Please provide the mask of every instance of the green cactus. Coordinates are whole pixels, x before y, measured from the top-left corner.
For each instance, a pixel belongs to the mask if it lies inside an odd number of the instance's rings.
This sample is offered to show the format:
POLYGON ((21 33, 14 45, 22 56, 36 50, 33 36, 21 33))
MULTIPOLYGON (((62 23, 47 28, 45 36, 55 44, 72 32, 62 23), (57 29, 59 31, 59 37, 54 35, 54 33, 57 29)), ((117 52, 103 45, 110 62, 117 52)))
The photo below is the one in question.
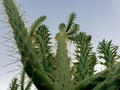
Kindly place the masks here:
MULTIPOLYGON (((75 13, 70 14, 70 16, 67 24, 61 23, 59 26, 59 31, 56 35, 55 39, 57 43, 57 48, 56 53, 53 53, 52 48, 50 39, 51 41, 49 30, 46 26, 41 24, 46 18, 46 16, 43 16, 37 19, 32 25, 30 31, 26 28, 21 16, 20 15, 14 1, 12 0, 3 0, 3 4, 5 8, 5 12, 8 17, 8 21, 11 26, 16 44, 19 50, 19 53, 21 57, 21 62, 25 71, 28 76, 32 81, 38 90, 116 90, 120 88, 120 67, 119 63, 114 63, 114 60, 119 58, 117 54, 117 49, 119 49, 110 42, 106 42, 104 39, 103 42, 99 43, 98 50, 99 53, 101 54, 100 57, 104 58, 106 61, 105 65, 109 68, 96 74, 94 74, 94 68, 97 62, 97 58, 95 52, 92 51, 91 36, 79 31, 79 25, 74 22, 74 20, 76 17, 75 13), (70 65, 72 61, 68 54, 69 52, 68 46, 69 44, 67 43, 72 43, 75 47, 75 53, 74 55, 77 62, 73 64, 72 70, 70 65)), ((14 90, 18 90, 16 85, 17 79, 14 79, 13 83, 13 87, 17 88, 14 90)), ((24 84, 21 84, 21 88, 24 88, 24 84)), ((25 82, 22 78, 21 83, 25 82)))
POLYGON ((33 79, 34 84, 39 88, 37 89, 42 89, 42 90, 47 88, 49 90, 54 89, 54 85, 52 81, 45 72, 42 67, 40 63, 37 62, 41 60, 41 58, 38 58, 38 57, 35 50, 34 51, 34 47, 32 45, 32 41, 29 37, 28 32, 25 26, 23 21, 22 20, 21 16, 20 16, 16 6, 15 5, 13 1, 14 0, 3 0, 3 3, 6 9, 7 10, 5 10, 9 18, 9 22, 11 25, 11 26, 13 29, 14 38, 15 38, 17 46, 19 50, 19 52, 21 56, 21 61, 25 70, 29 77, 33 79))
POLYGON ((18 90, 19 85, 17 83, 18 79, 16 78, 14 78, 10 84, 10 86, 8 90, 18 90))
POLYGON ((90 35, 86 35, 86 33, 82 32, 79 33, 79 34, 74 37, 75 38, 74 41, 76 45, 75 56, 78 61, 75 63, 76 68, 75 69, 76 73, 75 71, 75 75, 74 75, 76 80, 78 81, 83 80, 88 77, 92 75, 94 72, 94 67, 96 63, 96 59, 95 54, 96 53, 92 52, 92 46, 90 45, 93 45, 89 42, 91 41, 91 37, 90 35))
POLYGON ((101 58, 105 60, 105 63, 101 62, 101 64, 105 65, 109 70, 115 63, 118 58, 119 60, 119 56, 120 57, 117 53, 118 46, 112 44, 112 40, 109 41, 109 42, 104 39, 103 41, 99 42, 98 49, 99 55, 100 53, 99 58, 101 58))
POLYGON ((20 75, 20 79, 19 81, 19 77, 15 77, 10 84, 10 86, 8 90, 31 90, 32 84, 32 80, 30 80, 26 79, 26 75, 24 70, 22 70, 20 75))

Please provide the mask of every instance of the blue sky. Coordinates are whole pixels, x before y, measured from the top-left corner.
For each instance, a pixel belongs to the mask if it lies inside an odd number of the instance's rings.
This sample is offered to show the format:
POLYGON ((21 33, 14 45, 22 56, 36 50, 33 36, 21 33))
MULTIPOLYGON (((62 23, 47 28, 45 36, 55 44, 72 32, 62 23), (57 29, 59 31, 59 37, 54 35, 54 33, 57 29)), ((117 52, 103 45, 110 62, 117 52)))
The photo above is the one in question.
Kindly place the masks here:
MULTIPOLYGON (((17 3, 20 4, 21 10, 26 12, 25 21, 28 21, 29 25, 36 19, 40 16, 45 15, 48 17, 44 23, 45 24, 49 27, 50 31, 53 35, 52 38, 56 34, 58 30, 58 26, 61 22, 65 22, 66 23, 70 14, 70 13, 75 12, 77 15, 76 21, 80 26, 80 30, 85 32, 88 34, 92 35, 92 42, 95 50, 99 41, 100 41, 104 38, 108 40, 110 40, 112 39, 114 44, 119 45, 120 45, 120 39, 119 41, 120 35, 120 11, 120 0, 74 0, 76 1, 72 0, 38 0, 17 0, 17 3)), ((1 60, 0 67, 0 90, 6 90, 8 86, 9 83, 14 76, 18 74, 18 72, 14 72, 8 73, 6 72, 11 71, 17 69, 19 64, 12 65, 5 67, 3 67, 3 66, 12 62, 13 58, 12 58, 7 55, 9 48, 5 46, 0 44, 0 56, 1 60)), ((2 37, 5 35, 8 35, 5 33, 9 32, 9 28, 2 28, 6 25, 3 25, 1 22, 0 25, 0 43, 6 40, 2 37)), ((0 13, 0 20, 2 20, 4 19, 0 13)), ((1 6, 0 9, 2 9, 1 6)))

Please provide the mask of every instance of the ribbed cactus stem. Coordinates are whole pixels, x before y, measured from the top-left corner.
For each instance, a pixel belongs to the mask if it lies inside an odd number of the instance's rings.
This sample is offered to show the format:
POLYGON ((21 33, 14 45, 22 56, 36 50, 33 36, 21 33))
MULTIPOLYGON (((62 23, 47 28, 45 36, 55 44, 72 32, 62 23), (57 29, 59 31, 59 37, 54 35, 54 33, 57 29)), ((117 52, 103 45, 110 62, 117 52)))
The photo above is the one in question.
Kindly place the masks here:
POLYGON ((94 67, 96 63, 96 59, 94 54, 92 50, 91 40, 91 36, 90 35, 86 35, 86 33, 82 32, 80 32, 80 33, 76 35, 75 40, 74 40, 76 45, 75 48, 76 46, 75 54, 75 58, 76 58, 78 62, 74 62, 76 63, 74 64, 76 68, 76 72, 77 74, 75 76, 76 81, 80 81, 85 79, 86 78, 87 78, 92 75, 94 71, 94 67))
POLYGON ((94 88, 98 83, 99 81, 99 83, 104 81, 108 75, 108 73, 111 71, 107 70, 105 70, 101 72, 96 74, 97 75, 93 75, 88 78, 85 79, 81 81, 76 83, 75 87, 76 89, 74 90, 88 90, 94 88))
POLYGON ((93 90, 119 90, 120 88, 120 72, 119 74, 120 70, 120 65, 117 65, 115 68, 115 70, 113 72, 109 73, 109 75, 102 83, 97 85, 93 90))
POLYGON ((40 64, 36 61, 39 61, 40 58, 37 58, 36 52, 35 51, 32 45, 30 38, 28 37, 28 33, 23 21, 22 20, 21 16, 20 15, 16 6, 15 5, 13 0, 3 0, 3 4, 5 7, 5 12, 7 13, 9 22, 11 26, 13 31, 14 37, 15 40, 21 56, 21 61, 23 65, 26 72, 30 78, 32 78, 33 81, 36 86, 39 90, 54 90, 53 82, 51 80, 47 75, 43 69, 42 69, 40 64))
POLYGON ((58 33, 56 37, 57 43, 57 52, 56 56, 57 66, 56 77, 57 81, 56 79, 57 84, 61 85, 60 86, 60 90, 74 90, 73 86, 72 85, 71 79, 70 68, 70 60, 68 56, 67 45, 66 41, 67 43, 67 33, 64 31, 60 31, 60 33, 58 33))

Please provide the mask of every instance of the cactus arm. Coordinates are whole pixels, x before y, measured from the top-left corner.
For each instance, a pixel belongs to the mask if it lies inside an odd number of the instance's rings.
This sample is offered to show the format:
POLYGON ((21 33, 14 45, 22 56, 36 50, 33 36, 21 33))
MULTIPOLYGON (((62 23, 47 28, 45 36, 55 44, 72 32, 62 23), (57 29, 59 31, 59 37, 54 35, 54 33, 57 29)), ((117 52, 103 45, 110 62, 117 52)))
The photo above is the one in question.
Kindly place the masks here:
POLYGON ((76 71, 75 76, 75 80, 78 81, 82 80, 86 78, 87 78, 93 74, 94 67, 96 63, 96 60, 95 55, 92 51, 92 46, 90 42, 91 38, 91 36, 87 35, 85 34, 87 33, 81 32, 75 36, 74 41, 75 45, 76 44, 75 48, 76 47, 75 53, 75 57, 78 62, 75 62, 75 65, 74 63, 76 71), (94 59, 93 57, 94 55, 94 59))
POLYGON ((79 25, 78 24, 74 24, 70 30, 69 29, 68 35, 70 36, 71 35, 72 36, 78 33, 79 29, 79 25))
POLYGON ((58 33, 56 37, 58 45, 57 43, 57 50, 56 59, 57 65, 56 78, 57 80, 56 81, 60 86, 61 87, 60 90, 74 90, 73 86, 72 85, 70 71, 70 61, 68 57, 67 45, 66 40, 67 42, 67 35, 66 31, 62 30, 61 29, 60 33, 58 33))
POLYGON ((32 78, 28 83, 26 87, 25 86, 25 90, 31 90, 32 82, 32 78))
POLYGON ((47 26, 43 25, 39 25, 35 33, 35 38, 32 40, 34 41, 33 44, 39 58, 41 58, 41 61, 40 62, 43 68, 46 72, 51 73, 53 72, 52 66, 53 56, 52 50, 50 45, 51 45, 50 39, 51 41, 50 35, 52 34, 50 34, 48 29, 47 26))
POLYGON ((16 41, 16 43, 20 53, 22 59, 21 60, 22 63, 26 72, 31 79, 32 77, 33 82, 39 90, 40 90, 42 89, 40 88, 45 88, 43 89, 42 90, 46 89, 44 90, 54 90, 54 86, 53 83, 42 68, 41 67, 39 63, 36 62, 40 59, 38 59, 36 54, 33 48, 30 38, 28 38, 28 34, 27 29, 26 29, 21 17, 19 14, 19 13, 16 6, 15 7, 15 2, 14 4, 13 0, 3 0, 3 4, 5 8, 5 12, 7 13, 9 22, 13 30, 14 37, 16 41))
POLYGON ((74 21, 76 17, 76 14, 74 12, 70 14, 67 26, 66 27, 66 32, 69 32, 73 25, 74 25, 74 21))
POLYGON ((21 78, 20 83, 19 87, 20 85, 21 90, 30 90, 32 83, 32 79, 30 79, 30 80, 27 84, 25 88, 25 77, 26 79, 25 75, 26 76, 24 68, 21 73, 21 78))
POLYGON ((21 90, 24 90, 25 78, 25 72, 23 68, 21 75, 21 81, 20 82, 21 86, 20 84, 21 90))
POLYGON ((120 69, 120 65, 117 65, 115 68, 115 70, 109 74, 109 75, 102 83, 97 85, 93 90, 117 90, 118 89, 119 90, 120 86, 120 71, 119 73, 120 69))
POLYGON ((42 16, 38 18, 31 26, 30 33, 30 37, 33 37, 35 32, 35 31, 38 27, 46 18, 46 16, 42 16))
POLYGON ((116 61, 116 60, 120 58, 120 56, 117 54, 118 46, 112 44, 112 39, 111 41, 107 41, 104 39, 103 41, 99 42, 98 49, 99 56, 100 60, 101 58, 105 60, 105 63, 101 63, 103 62, 100 63, 104 65, 109 69, 113 66, 114 66, 114 65, 116 61))
POLYGON ((119 85, 120 87, 120 82, 119 77, 120 75, 119 70, 120 72, 120 68, 119 64, 117 65, 116 66, 111 68, 111 71, 109 70, 108 69, 94 75, 90 76, 90 77, 76 83, 75 86, 75 90, 86 90, 90 89, 95 90, 115 90, 119 88, 120 88, 119 85))
POLYGON ((85 90, 92 89, 99 83, 104 81, 108 75, 109 71, 107 70, 105 70, 101 72, 91 76, 90 77, 76 83, 75 86, 75 90, 85 90))
POLYGON ((18 90, 19 85, 17 84, 18 80, 17 78, 14 78, 11 83, 9 89, 10 90, 18 90))

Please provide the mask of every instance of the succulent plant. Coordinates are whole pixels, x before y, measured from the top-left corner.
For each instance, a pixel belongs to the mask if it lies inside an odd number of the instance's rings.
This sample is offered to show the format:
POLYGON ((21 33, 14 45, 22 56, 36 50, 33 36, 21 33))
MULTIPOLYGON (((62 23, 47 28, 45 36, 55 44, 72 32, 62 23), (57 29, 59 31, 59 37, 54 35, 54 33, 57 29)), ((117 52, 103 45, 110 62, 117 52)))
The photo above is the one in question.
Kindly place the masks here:
POLYGON ((20 79, 19 81, 19 77, 14 77, 11 83, 10 84, 9 88, 7 89, 10 90, 31 90, 32 84, 32 80, 28 80, 26 77, 25 71, 23 70, 22 70, 20 75, 20 79))
MULTIPOLYGON (((37 19, 31 26, 30 30, 26 28, 25 24, 23 21, 22 16, 21 16, 17 7, 15 4, 14 0, 3 0, 3 4, 5 8, 5 12, 8 17, 8 21, 11 26, 16 44, 19 50, 19 53, 21 57, 21 62, 25 71, 28 76, 32 81, 38 90, 116 90, 120 88, 120 67, 119 63, 114 63, 114 60, 118 59, 117 50, 119 48, 110 43, 112 43, 112 41, 108 42, 104 40, 98 44, 98 51, 100 55, 100 58, 102 58, 106 61, 104 65, 108 68, 96 74, 94 74, 94 68, 97 63, 97 59, 96 54, 92 49, 91 39, 92 37, 83 32, 79 32, 79 25, 75 23, 76 14, 75 13, 71 13, 69 17, 68 22, 67 24, 63 23, 62 22, 59 26, 59 31, 56 35, 55 39, 57 43, 57 48, 56 53, 53 52, 51 48, 51 40, 50 35, 51 35, 47 26, 42 24, 41 24, 46 18, 46 16, 42 16, 37 19), (67 43, 71 43, 75 46, 75 54, 71 55, 74 56, 77 61, 73 63, 72 70, 71 67, 72 58, 68 55, 69 51, 68 46, 70 45, 67 43)), ((13 83, 15 83, 17 79, 15 79, 13 83)), ((17 88, 17 86, 14 87, 17 88)))

